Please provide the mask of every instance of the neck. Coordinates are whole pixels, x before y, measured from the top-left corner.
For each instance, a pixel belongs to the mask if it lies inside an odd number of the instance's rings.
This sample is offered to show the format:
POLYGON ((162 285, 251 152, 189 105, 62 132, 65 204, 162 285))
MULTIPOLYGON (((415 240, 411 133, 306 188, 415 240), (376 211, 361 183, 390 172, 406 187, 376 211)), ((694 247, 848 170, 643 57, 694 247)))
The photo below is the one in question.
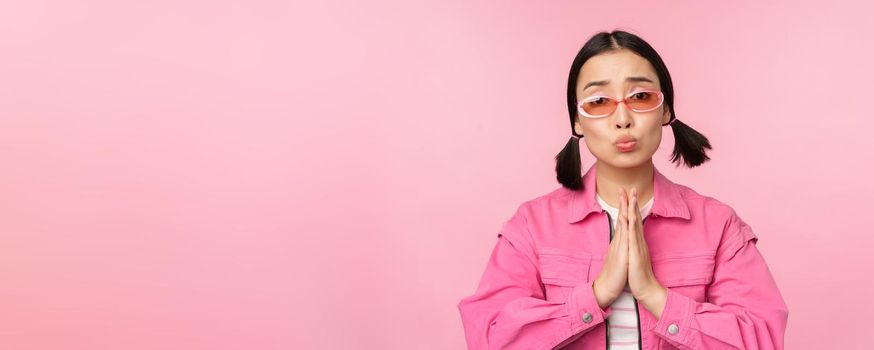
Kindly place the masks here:
POLYGON ((624 188, 628 196, 629 205, 631 199, 630 195, 632 187, 637 189, 638 207, 641 207, 651 199, 653 195, 653 186, 654 166, 651 161, 647 162, 636 167, 628 168, 619 168, 597 161, 594 166, 596 167, 596 192, 610 205, 620 209, 620 199, 619 192, 620 188, 624 188))

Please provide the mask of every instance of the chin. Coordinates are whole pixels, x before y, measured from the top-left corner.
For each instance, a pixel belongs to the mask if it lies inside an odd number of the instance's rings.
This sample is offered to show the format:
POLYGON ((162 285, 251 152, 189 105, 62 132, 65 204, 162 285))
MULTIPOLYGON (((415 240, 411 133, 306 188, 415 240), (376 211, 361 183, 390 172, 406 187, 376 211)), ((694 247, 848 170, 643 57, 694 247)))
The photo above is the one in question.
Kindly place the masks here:
POLYGON ((647 163, 647 161, 645 160, 641 160, 639 161, 635 159, 634 161, 625 161, 621 160, 610 162, 610 165, 617 168, 629 168, 627 169, 635 168, 647 163))
POLYGON ((651 161, 652 154, 647 153, 643 150, 638 150, 628 153, 621 153, 619 152, 613 153, 606 157, 599 158, 600 161, 616 168, 635 168, 645 164, 651 161))

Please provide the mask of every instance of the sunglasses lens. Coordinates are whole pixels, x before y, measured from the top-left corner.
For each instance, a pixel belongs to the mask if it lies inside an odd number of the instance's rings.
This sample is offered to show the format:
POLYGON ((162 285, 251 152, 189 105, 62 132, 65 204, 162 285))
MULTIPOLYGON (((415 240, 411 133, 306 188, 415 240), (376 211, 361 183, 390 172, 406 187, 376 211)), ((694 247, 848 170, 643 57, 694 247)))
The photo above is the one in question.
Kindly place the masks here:
POLYGON ((659 106, 661 102, 660 96, 656 92, 646 91, 642 91, 633 94, 629 96, 626 100, 628 107, 634 110, 640 111, 645 110, 651 110, 659 106))
POLYGON ((613 100, 606 97, 596 97, 583 102, 581 105, 581 109, 590 115, 606 115, 611 113, 615 108, 616 104, 613 100))

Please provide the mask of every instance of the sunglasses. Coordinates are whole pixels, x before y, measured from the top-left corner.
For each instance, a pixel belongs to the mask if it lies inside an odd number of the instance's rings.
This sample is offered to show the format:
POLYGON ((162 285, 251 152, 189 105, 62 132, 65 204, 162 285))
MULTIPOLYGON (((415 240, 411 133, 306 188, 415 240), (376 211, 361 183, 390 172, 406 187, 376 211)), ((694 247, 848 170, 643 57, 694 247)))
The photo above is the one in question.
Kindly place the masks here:
POLYGON ((628 94, 625 98, 618 100, 612 97, 603 95, 597 96, 590 96, 578 102, 577 109, 580 114, 588 118, 601 118, 611 115, 616 109, 619 103, 625 103, 628 108, 635 112, 646 112, 654 110, 662 105, 664 97, 663 92, 656 90, 641 90, 628 94))

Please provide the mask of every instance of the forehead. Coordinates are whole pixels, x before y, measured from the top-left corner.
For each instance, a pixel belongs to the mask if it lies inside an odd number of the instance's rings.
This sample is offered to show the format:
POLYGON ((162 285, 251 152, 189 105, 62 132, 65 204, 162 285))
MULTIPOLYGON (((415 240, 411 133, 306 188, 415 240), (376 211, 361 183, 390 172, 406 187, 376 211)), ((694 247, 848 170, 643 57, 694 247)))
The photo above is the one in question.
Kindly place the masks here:
MULTIPOLYGON (((622 49, 596 55, 587 60, 581 68, 577 82, 577 92, 581 93, 586 84, 593 81, 600 81, 605 80, 610 82, 603 88, 617 89, 621 90, 624 87, 636 84, 653 85, 659 87, 659 80, 651 64, 644 58, 626 49, 622 49), (644 77, 648 78, 654 82, 654 85, 646 82, 638 83, 624 81, 628 77, 644 77)), ((597 90, 597 87, 591 87, 586 91, 597 90)))

